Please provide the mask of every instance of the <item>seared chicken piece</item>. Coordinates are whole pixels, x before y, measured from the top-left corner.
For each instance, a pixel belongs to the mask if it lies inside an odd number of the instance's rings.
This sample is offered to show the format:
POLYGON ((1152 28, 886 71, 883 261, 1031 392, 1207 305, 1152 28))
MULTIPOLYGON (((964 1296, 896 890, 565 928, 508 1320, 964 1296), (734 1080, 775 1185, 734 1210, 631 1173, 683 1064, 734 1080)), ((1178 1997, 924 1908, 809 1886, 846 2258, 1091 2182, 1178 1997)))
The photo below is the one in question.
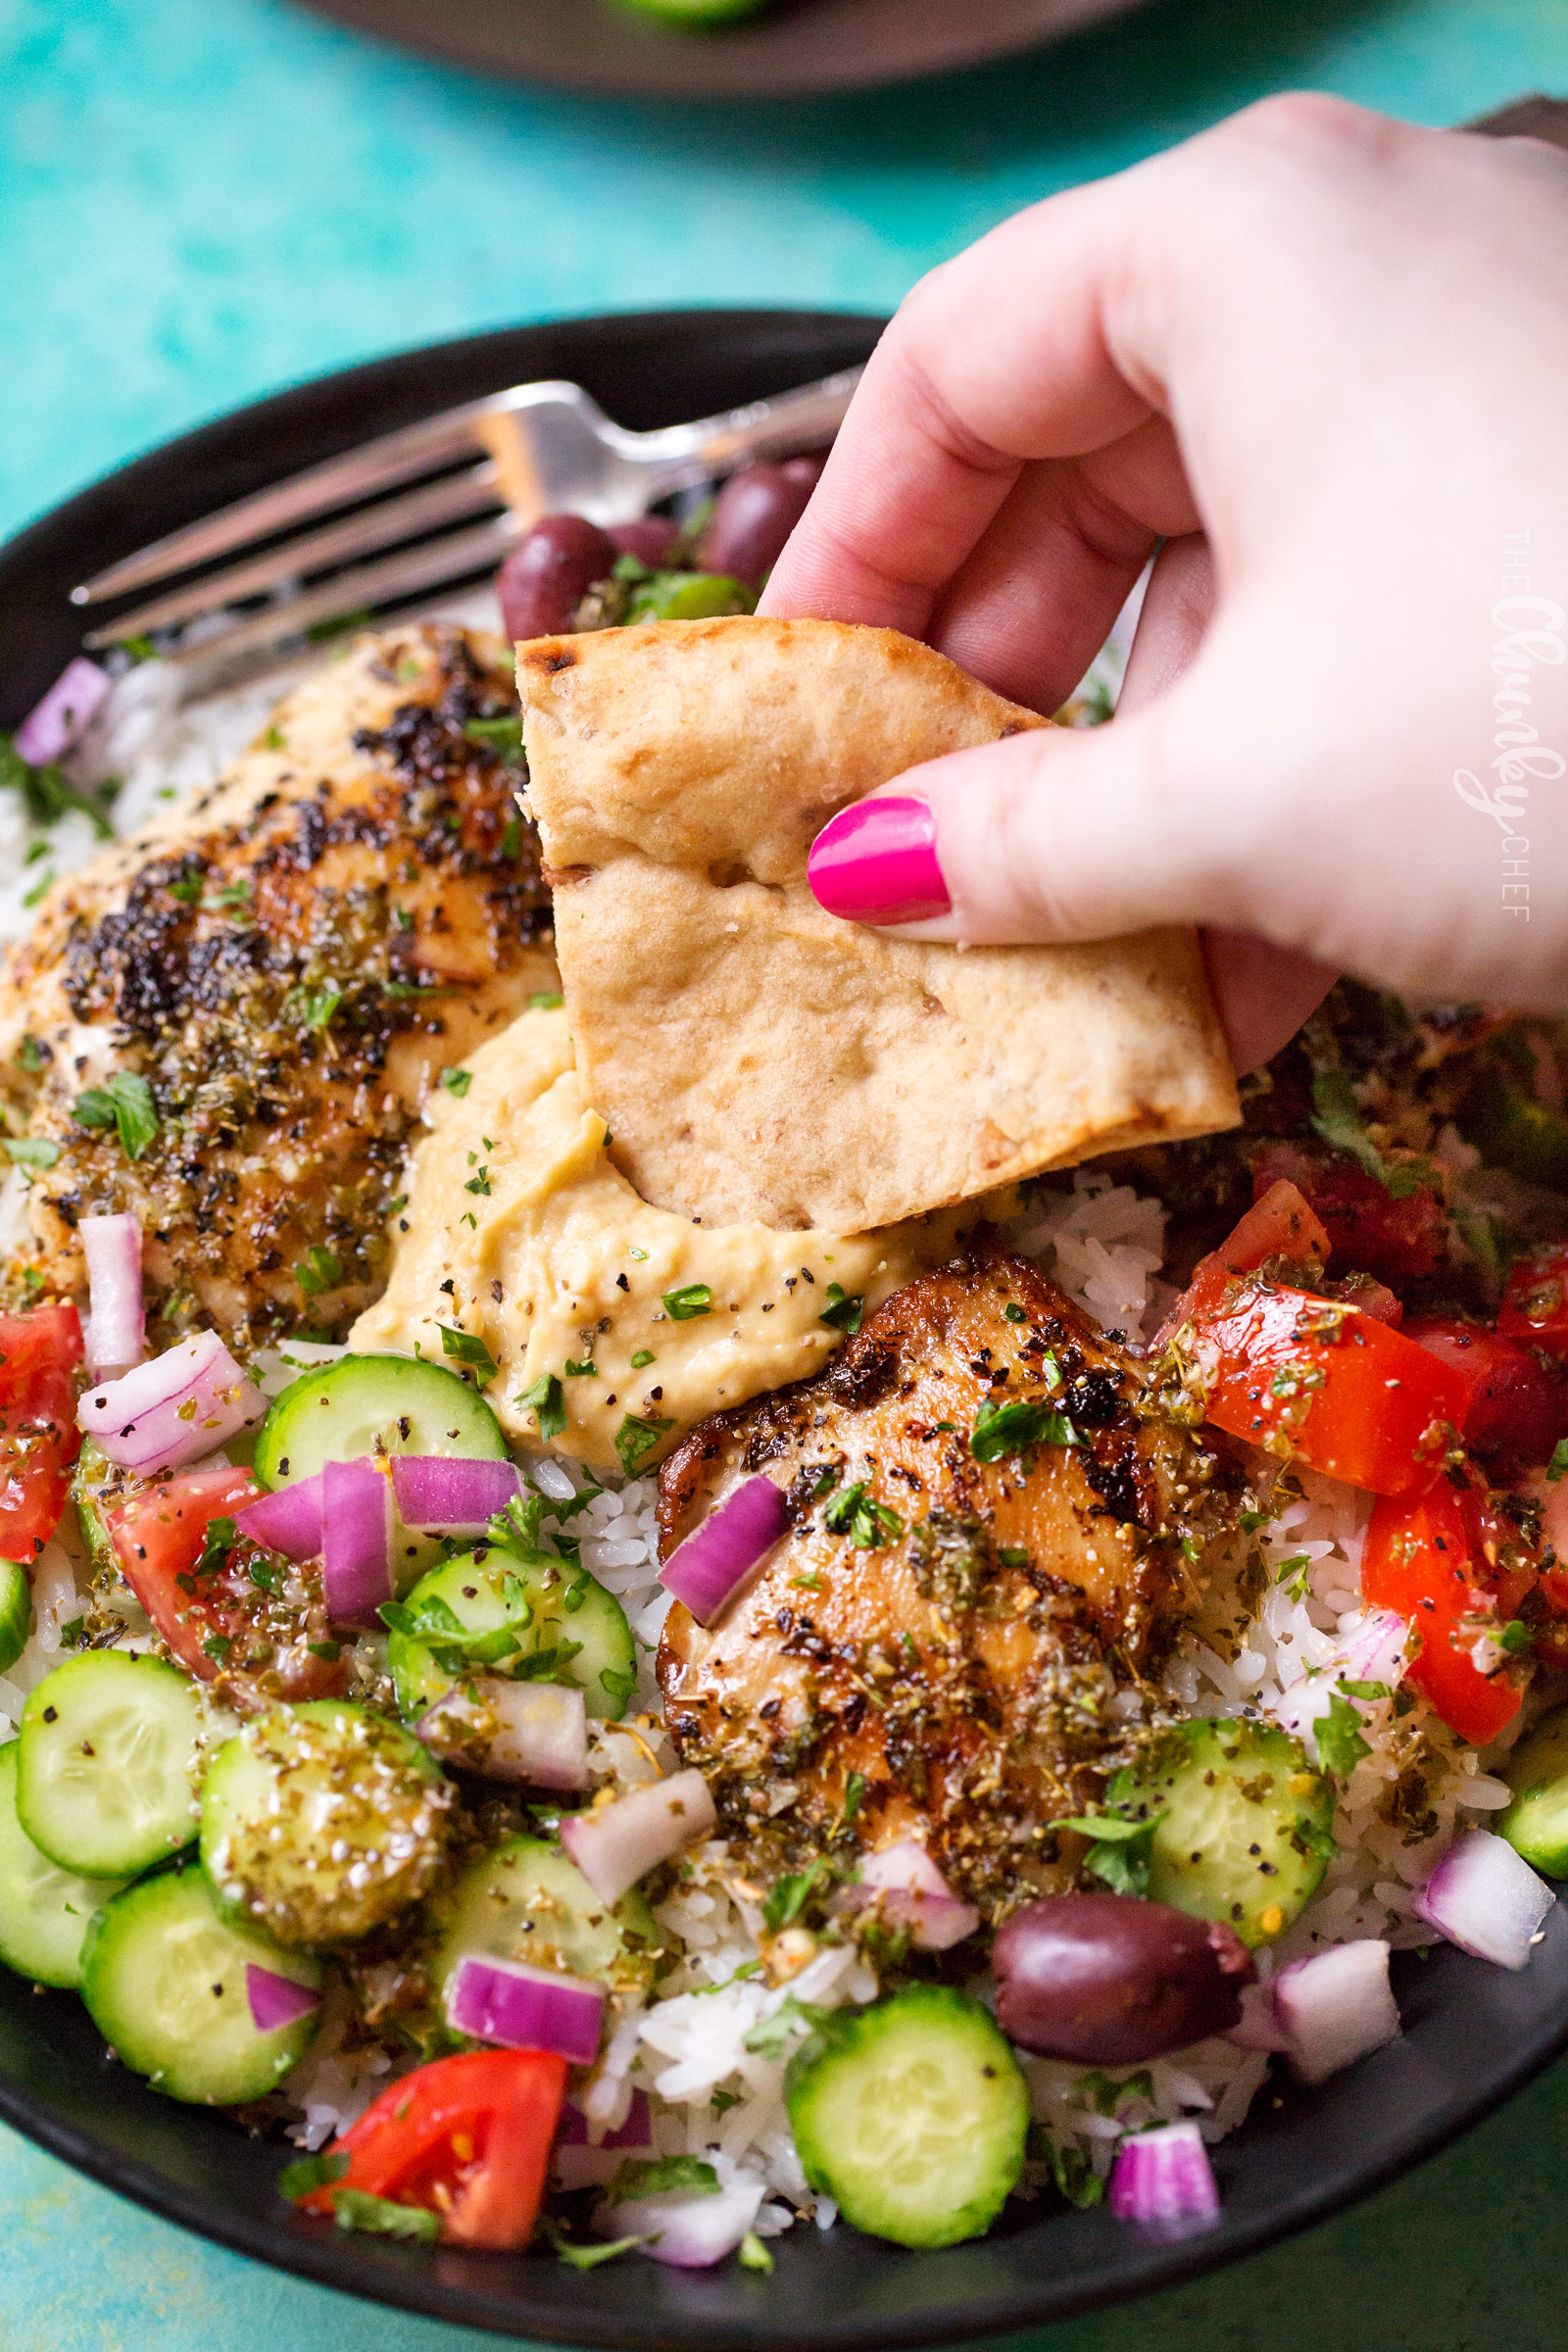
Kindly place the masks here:
POLYGON ((1105 1771, 1125 1756, 1129 1724, 1115 1694, 1155 1671, 1194 1585, 1183 1543, 1203 1542, 1225 1522, 1237 1480, 1186 1431, 1159 1417, 1140 1366, 1026 1260, 985 1250, 916 1279, 881 1306, 824 1374, 704 1423, 663 1465, 660 1534, 664 1556, 739 1475, 763 1471, 787 1490, 790 1533, 711 1632, 677 1604, 668 1616, 658 1661, 669 1724, 683 1760, 709 1774, 723 1822, 764 1878, 828 1847, 877 1849, 907 1837, 921 1839, 956 1890, 994 1917, 1050 1876, 1051 1821, 1095 1804, 1105 1771), (1071 1426, 1004 1423, 988 1439, 982 1407, 1056 1406, 1071 1426))
POLYGON ((421 624, 366 637, 282 702, 270 725, 218 785, 59 884, 0 982, 0 1065, 12 1130, 59 1145, 59 1159, 32 1174, 27 1209, 41 1271, 52 1288, 80 1283, 76 1222, 87 1212, 132 1210, 142 1222, 150 1296, 170 1332, 194 1319, 254 1342, 308 1322, 335 1336, 382 1286, 388 1216, 411 1129, 434 1077, 557 984, 536 837, 513 797, 522 781, 510 656, 498 638, 421 624), (118 1126, 101 1089, 122 1072, 148 1083, 157 1132, 118 1126))

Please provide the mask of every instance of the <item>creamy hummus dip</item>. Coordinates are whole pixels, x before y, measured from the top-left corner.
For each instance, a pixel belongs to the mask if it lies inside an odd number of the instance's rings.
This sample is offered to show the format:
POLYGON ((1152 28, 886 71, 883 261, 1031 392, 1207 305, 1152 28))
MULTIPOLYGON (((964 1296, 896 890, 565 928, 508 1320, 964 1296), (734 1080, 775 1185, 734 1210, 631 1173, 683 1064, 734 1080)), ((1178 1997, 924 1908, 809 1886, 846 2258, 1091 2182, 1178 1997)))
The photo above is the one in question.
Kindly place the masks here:
POLYGON ((951 1255, 960 1231, 1013 1211, 1013 1190, 853 1238, 815 1230, 782 1232, 755 1223, 710 1228, 644 1202, 608 1155, 606 1123, 585 1101, 564 1009, 530 1010, 443 1078, 424 1111, 430 1132, 414 1152, 408 1202, 395 1223, 395 1250, 387 1291, 353 1326, 354 1348, 418 1354, 460 1368, 467 1359, 507 1432, 600 1467, 636 1472, 656 1461, 699 1418, 812 1374, 843 1343, 854 1308, 822 1320, 840 1302, 862 1298, 867 1312, 917 1273, 951 1255))

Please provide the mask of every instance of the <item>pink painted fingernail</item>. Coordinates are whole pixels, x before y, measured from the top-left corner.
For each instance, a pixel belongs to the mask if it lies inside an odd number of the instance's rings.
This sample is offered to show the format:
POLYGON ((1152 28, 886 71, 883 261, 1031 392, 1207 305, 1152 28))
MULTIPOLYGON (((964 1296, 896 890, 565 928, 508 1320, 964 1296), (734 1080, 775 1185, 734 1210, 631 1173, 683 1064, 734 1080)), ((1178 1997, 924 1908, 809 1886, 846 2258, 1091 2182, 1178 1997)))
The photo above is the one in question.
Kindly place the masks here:
POLYGON ((813 895, 825 910, 841 918, 869 924, 892 925, 928 920, 950 912, 952 903, 937 857, 935 816, 928 803, 909 797, 878 795, 838 812, 816 836, 808 856, 808 878, 813 895))

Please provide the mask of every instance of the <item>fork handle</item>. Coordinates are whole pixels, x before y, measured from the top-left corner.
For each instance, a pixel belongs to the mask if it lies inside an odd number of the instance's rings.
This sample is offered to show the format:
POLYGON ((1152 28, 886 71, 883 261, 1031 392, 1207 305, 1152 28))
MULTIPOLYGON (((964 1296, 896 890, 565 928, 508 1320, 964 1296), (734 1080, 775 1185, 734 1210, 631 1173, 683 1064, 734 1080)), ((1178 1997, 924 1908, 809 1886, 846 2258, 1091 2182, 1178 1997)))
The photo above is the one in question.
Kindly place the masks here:
POLYGON ((734 471, 749 462, 787 457, 830 443, 843 418, 863 370, 857 367, 776 396, 704 419, 644 433, 623 435, 624 453, 647 470, 649 499, 734 471))

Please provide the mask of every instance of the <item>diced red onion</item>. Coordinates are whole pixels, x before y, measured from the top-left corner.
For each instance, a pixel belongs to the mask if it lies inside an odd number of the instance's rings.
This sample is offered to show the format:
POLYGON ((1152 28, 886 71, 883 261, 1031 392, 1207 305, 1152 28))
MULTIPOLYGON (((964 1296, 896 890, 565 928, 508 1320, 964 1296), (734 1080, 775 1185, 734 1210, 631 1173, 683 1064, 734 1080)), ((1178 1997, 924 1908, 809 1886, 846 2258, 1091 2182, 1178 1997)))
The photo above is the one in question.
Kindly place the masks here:
POLYGON ((322 1502, 324 1471, 263 1495, 233 1515, 239 1534, 295 1561, 320 1557, 323 1538, 322 1502))
POLYGON ((615 1802, 562 1820, 562 1844, 596 1894, 606 1903, 614 1904, 643 1875, 692 1841, 712 1835, 717 1817, 703 1774, 688 1769, 652 1785, 640 1787, 615 1802))
POLYGON ((635 2089, 625 2123, 596 2145, 589 2143, 586 2117, 569 2100, 565 2104, 552 2158, 553 2184, 565 2192, 609 2185, 629 2154, 652 2155, 651 2116, 646 2093, 635 2089))
POLYGON ((145 1346, 145 1311, 142 1289, 142 1241, 140 1224, 133 1214, 83 1216, 76 1227, 86 1262, 90 1310, 84 1334, 87 1370, 101 1376, 115 1376, 140 1363, 145 1346))
POLYGON ((406 1528, 476 1540, 484 1535, 490 1520, 522 1493, 522 1481, 516 1466, 509 1461, 464 1459, 441 1456, 398 1455, 392 1461, 392 1484, 399 1515, 406 1528))
POLYGON ((1287 2036, 1292 2070, 1307 2084, 1317 2083, 1400 2034, 1400 2020, 1389 1980, 1390 1947, 1385 1940, 1365 1939, 1335 1946, 1287 1966, 1273 1983, 1275 2018, 1287 2036))
POLYGON ((660 1573, 660 1581, 705 1627, 712 1624, 756 1566, 780 1540, 788 1522, 783 1492, 767 1477, 757 1474, 738 1485, 676 1548, 660 1573))
POLYGON ((605 2004, 604 1987, 579 1979, 486 1955, 466 1954, 459 1960, 448 1981, 445 2003, 446 2022, 456 2032, 506 2047, 553 2049, 574 2064, 590 2065, 597 2056, 605 2004))
POLYGON ((605 2238, 638 2235, 646 2239, 643 2252, 671 2267, 697 2269, 711 2267, 737 2248, 754 2226, 765 2191, 761 2182, 744 2174, 716 2192, 679 2191, 601 2206, 594 2216, 594 2230, 605 2238))
POLYGON ((16 730, 13 738, 16 750, 30 766, 42 766, 58 760, 81 737, 110 690, 108 674, 89 661, 79 657, 72 661, 62 674, 16 730))
POLYGON ((1517 1971, 1527 1964, 1535 1939, 1556 1897, 1506 1839, 1483 1830, 1472 1830, 1457 1838, 1436 1868, 1416 1903, 1417 1912, 1450 1941, 1472 1955, 1517 1971))
MULTIPOLYGON (((1273 1713, 1281 1727, 1300 1738, 1329 1712, 1335 1697, 1347 1695, 1339 1689, 1342 1682, 1381 1682, 1394 1691, 1403 1675, 1410 1629, 1406 1620, 1392 1610, 1371 1609, 1314 1673, 1288 1687, 1273 1713)), ((1350 1701, 1365 1710, 1377 1701, 1350 1701)))
POLYGON ((1293 2046, 1292 2037, 1278 2014, 1273 1983, 1253 1983, 1241 1987, 1239 1993, 1242 2014, 1237 2024, 1223 2037, 1243 2048, 1271 2052, 1288 2052, 1293 2046))
POLYGON ((877 1898, 880 1917, 891 1927, 908 1929, 911 1942, 921 1949, 947 1950, 976 1931, 980 1923, 979 1909, 958 1900, 924 1847, 910 1838, 881 1850, 862 1864, 859 1885, 877 1898))
POLYGON ((241 1429, 263 1418, 268 1401, 245 1376, 216 1333, 207 1332, 181 1343, 114 1380, 88 1391, 80 1400, 76 1423, 118 1465, 146 1473, 181 1465, 217 1448, 241 1429))
MULTIPOLYGON (((606 2149, 632 2151, 650 2149, 652 2145, 651 2111, 646 2091, 634 2087, 625 2123, 607 2132, 598 2145, 606 2149)), ((557 2148, 588 2144, 588 2121, 580 2108, 569 2098, 564 2104, 556 2142, 557 2148)))
POLYGON ((419 1719, 416 1735, 435 1752, 466 1763, 494 1778, 558 1790, 579 1790, 590 1784, 584 1692, 571 1686, 513 1681, 499 1677, 481 1677, 445 1695, 419 1719), (475 1750, 475 1728, 493 1718, 498 1728, 475 1750))
POLYGON ((392 1599, 393 1500, 390 1480, 368 1459, 326 1464, 321 1474, 322 1562, 323 1598, 331 1622, 373 1631, 381 1624, 377 1611, 392 1599))
POLYGON ((1109 2192, 1109 2208, 1116 2217, 1176 2233, 1213 2222, 1220 2210, 1220 2199, 1205 2146, 1196 2123, 1182 2122, 1128 2135, 1120 2142, 1109 2192))
POLYGON ((320 1993, 295 1980, 253 1963, 247 1963, 245 1975, 247 1999, 254 2026, 259 2033, 269 2033, 292 2024, 320 2005, 320 1993))

